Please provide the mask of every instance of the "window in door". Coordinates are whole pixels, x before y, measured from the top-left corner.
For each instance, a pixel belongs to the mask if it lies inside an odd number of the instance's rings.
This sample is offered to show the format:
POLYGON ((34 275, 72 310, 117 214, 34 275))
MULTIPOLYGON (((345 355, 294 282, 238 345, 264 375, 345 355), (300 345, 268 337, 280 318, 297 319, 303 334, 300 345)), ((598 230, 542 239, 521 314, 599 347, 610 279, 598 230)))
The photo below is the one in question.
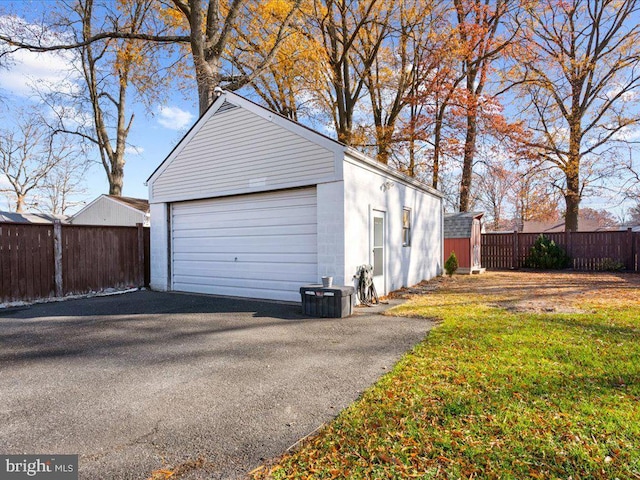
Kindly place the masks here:
POLYGON ((384 263, 384 218, 380 216, 374 216, 373 221, 373 275, 376 276, 383 275, 384 271, 383 267, 384 263))

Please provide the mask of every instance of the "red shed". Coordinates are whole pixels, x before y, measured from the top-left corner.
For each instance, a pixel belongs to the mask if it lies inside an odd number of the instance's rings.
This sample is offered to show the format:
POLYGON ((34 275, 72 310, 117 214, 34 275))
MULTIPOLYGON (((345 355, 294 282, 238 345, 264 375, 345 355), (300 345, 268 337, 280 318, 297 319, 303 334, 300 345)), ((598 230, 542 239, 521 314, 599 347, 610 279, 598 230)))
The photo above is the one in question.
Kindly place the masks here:
POLYGON ((481 273, 485 271, 481 266, 481 244, 482 222, 483 213, 477 212, 460 212, 462 213, 445 214, 444 219, 444 261, 448 258, 452 251, 455 252, 459 266, 457 273, 481 273))

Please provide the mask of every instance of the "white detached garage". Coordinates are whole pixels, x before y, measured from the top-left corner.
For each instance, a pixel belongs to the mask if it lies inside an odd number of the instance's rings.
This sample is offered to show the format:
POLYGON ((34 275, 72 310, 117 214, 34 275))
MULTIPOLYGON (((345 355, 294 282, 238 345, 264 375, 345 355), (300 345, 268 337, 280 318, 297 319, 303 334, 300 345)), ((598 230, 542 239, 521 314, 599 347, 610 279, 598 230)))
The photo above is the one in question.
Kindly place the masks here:
POLYGON ((281 300, 299 300, 299 286, 320 282, 321 276, 334 276, 334 284, 351 284, 358 265, 373 264, 377 292, 381 294, 434 277, 442 272, 443 225, 441 193, 370 159, 348 147, 230 92, 224 92, 192 128, 148 180, 152 221, 151 230, 151 288, 156 289, 281 300))

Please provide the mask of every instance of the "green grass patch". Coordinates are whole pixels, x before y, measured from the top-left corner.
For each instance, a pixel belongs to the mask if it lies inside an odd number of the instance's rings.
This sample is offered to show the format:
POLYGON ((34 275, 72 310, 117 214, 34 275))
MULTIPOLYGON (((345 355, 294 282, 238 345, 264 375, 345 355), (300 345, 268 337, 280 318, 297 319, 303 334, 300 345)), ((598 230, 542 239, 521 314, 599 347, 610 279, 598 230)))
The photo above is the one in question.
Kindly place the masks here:
POLYGON ((388 313, 395 315, 410 315, 441 320, 438 327, 356 402, 296 452, 281 459, 278 464, 254 474, 258 477, 285 478, 489 478, 512 479, 533 478, 614 479, 640 478, 640 323, 637 305, 608 307, 600 305, 589 314, 515 313, 500 307, 505 297, 440 291, 414 299, 388 313))

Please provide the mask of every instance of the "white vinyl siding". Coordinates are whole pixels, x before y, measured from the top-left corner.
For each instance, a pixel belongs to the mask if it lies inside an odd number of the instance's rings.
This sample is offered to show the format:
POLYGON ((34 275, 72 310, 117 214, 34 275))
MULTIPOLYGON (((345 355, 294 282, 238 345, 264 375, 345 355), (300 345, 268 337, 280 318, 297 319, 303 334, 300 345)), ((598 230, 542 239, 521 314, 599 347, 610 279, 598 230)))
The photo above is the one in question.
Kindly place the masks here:
POLYGON ((317 235, 316 188, 309 188, 178 203, 172 204, 172 289, 179 291, 292 301, 300 300, 299 289, 303 284, 317 283, 317 235))
POLYGON ((118 202, 105 197, 100 197, 89 206, 72 217, 71 223, 79 225, 100 225, 123 226, 136 226, 137 223, 145 224, 146 220, 145 213, 134 209, 118 202))
POLYGON ((315 184, 335 178, 335 153, 258 115, 243 108, 233 108, 218 112, 210 118, 187 144, 181 149, 152 183, 153 202, 175 201, 263 191, 315 184))

